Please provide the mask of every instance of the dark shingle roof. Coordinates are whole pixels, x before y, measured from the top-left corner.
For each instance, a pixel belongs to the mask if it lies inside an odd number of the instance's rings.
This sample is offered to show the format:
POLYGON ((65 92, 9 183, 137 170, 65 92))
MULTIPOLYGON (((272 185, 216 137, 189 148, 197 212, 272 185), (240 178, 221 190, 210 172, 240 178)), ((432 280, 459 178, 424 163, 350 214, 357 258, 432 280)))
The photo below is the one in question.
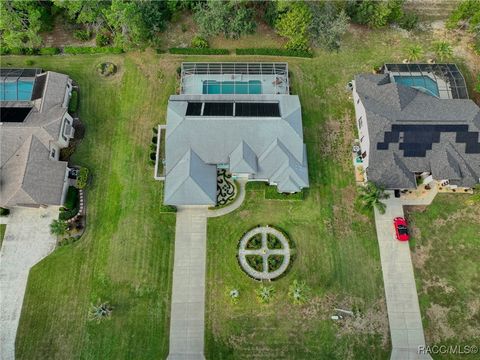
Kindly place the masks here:
POLYGON ((457 185, 471 187, 480 181, 480 109, 473 101, 466 99, 440 99, 410 87, 390 82, 388 74, 360 74, 355 77, 355 88, 366 110, 370 142, 369 165, 367 169, 367 178, 388 188, 410 188, 415 186, 414 172, 431 171, 436 178, 453 180, 457 185))

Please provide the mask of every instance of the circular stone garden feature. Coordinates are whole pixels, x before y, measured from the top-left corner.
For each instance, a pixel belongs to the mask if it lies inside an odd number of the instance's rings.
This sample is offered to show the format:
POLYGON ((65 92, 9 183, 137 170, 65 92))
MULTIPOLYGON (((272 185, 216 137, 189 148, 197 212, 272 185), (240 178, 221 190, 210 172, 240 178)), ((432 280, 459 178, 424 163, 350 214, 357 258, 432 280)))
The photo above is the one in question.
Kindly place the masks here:
POLYGON ((243 270, 249 275, 255 279, 260 280, 271 280, 277 278, 286 271, 290 262, 290 248, 289 243, 285 235, 277 229, 267 226, 257 227, 247 232, 240 240, 238 254, 239 262, 243 270))

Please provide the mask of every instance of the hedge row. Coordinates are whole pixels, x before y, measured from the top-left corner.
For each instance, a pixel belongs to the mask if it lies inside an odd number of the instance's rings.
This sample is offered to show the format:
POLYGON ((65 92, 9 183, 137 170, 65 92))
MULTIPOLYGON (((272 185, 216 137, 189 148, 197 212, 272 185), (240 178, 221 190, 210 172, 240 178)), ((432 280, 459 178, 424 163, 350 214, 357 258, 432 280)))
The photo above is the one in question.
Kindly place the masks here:
MULTIPOLYGON (((11 49, 3 47, 0 47, 0 55, 56 55, 61 53, 62 51, 60 48, 54 47, 46 47, 38 49, 22 48, 15 48, 11 49)), ((119 54, 123 52, 122 48, 110 47, 82 47, 68 46, 63 49, 64 54, 85 54, 108 53, 119 54)))
POLYGON ((123 53, 123 49, 122 48, 114 47, 84 47, 66 46, 63 50, 65 54, 90 54, 105 53, 118 54, 123 53))
POLYGON ((262 55, 277 56, 300 57, 311 58, 313 57, 313 53, 309 51, 293 50, 277 48, 244 48, 240 49, 236 49, 236 55, 262 55))
POLYGON ((172 54, 198 55, 227 55, 230 53, 228 49, 222 49, 202 48, 170 48, 169 51, 172 54))

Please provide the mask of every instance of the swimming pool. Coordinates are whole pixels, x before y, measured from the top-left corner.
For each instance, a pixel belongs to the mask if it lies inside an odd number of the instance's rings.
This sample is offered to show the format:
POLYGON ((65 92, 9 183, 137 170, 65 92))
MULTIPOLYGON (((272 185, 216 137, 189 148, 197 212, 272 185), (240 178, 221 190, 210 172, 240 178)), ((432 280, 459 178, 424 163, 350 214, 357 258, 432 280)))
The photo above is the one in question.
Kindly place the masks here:
POLYGON ((436 81, 428 76, 394 76, 395 82, 403 85, 412 87, 423 91, 429 94, 434 96, 439 97, 439 90, 436 81))
POLYGON ((205 80, 203 83, 203 94, 262 94, 262 86, 260 80, 240 81, 227 81, 205 80))
POLYGON ((27 101, 31 100, 32 92, 33 90, 34 80, 19 80, 11 82, 5 81, 0 82, 0 101, 27 101))

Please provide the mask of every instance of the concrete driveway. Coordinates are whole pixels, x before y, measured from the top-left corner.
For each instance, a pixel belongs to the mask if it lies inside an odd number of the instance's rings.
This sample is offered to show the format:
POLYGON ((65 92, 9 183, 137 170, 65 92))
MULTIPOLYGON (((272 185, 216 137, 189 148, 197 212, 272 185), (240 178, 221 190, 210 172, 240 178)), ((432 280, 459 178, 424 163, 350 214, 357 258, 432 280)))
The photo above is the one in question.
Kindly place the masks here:
POLYGON ((30 268, 53 251, 55 247, 56 239, 50 234, 49 226, 53 219, 58 218, 58 207, 51 207, 44 209, 16 208, 10 212, 8 223, 0 254, 0 360, 13 360, 15 356, 15 339, 18 326, 30 268))
POLYGON ((408 242, 401 242, 396 240, 393 222, 394 217, 404 217, 402 201, 394 197, 392 193, 389 199, 383 201, 387 206, 385 214, 380 214, 375 208, 375 221, 380 252, 387 307, 392 346, 391 360, 431 359, 430 355, 418 354, 419 345, 425 347, 425 341, 413 269, 408 242))

